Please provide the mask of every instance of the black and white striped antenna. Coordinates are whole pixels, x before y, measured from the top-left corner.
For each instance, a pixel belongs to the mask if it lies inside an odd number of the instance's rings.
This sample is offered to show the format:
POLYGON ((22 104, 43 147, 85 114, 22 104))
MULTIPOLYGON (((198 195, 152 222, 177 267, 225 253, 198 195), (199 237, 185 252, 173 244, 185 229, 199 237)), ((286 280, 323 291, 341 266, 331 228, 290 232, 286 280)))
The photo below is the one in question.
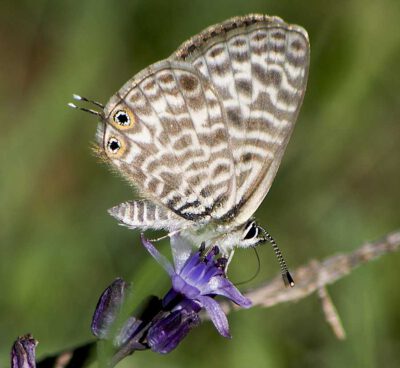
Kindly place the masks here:
POLYGON ((263 229, 264 230, 264 234, 266 238, 270 243, 271 244, 279 263, 281 270, 283 280, 286 286, 294 287, 295 285, 294 281, 289 271, 286 263, 282 253, 275 241, 272 237, 267 231, 263 229))
MULTIPOLYGON (((67 104, 69 107, 83 111, 100 117, 103 116, 103 113, 92 109, 78 106, 71 102, 67 104)), ((73 99, 78 101, 82 101, 90 103, 102 109, 104 109, 104 105, 97 101, 88 99, 88 98, 75 94, 73 94, 73 99)))

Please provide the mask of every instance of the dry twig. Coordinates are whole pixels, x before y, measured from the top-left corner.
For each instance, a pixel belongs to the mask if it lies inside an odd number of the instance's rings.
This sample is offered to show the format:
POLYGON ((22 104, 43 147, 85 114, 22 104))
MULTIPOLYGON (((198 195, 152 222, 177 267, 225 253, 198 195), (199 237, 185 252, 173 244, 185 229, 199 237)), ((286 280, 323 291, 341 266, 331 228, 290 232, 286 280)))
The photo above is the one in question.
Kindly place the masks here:
MULTIPOLYGON (((254 306, 271 307, 284 302, 297 301, 317 291, 321 299, 324 313, 336 336, 341 340, 346 336, 335 308, 326 290, 326 286, 332 284, 343 277, 349 274, 353 270, 363 264, 376 259, 385 254, 398 251, 400 246, 400 230, 389 234, 377 241, 365 244, 351 253, 345 254, 340 254, 329 257, 322 261, 311 260, 307 265, 299 267, 292 273, 296 282, 295 288, 283 288, 281 275, 245 293, 245 296, 251 299, 254 306)), ((234 304, 225 301, 222 305, 226 313, 237 308, 234 304)))

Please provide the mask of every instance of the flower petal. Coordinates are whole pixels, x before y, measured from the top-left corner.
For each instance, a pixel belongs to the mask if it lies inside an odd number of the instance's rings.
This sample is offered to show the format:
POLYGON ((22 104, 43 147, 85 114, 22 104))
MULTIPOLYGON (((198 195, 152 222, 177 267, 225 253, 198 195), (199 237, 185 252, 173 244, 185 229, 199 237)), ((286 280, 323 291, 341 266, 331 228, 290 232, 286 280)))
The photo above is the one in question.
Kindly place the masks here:
POLYGON ((223 276, 225 275, 223 270, 222 270, 215 265, 215 263, 214 263, 206 265, 206 266, 203 273, 199 279, 199 282, 204 284, 209 282, 214 276, 223 276))
POLYGON ((151 255, 165 270, 171 277, 176 274, 173 267, 166 257, 165 257, 155 248, 151 242, 144 237, 144 234, 141 234, 141 240, 143 245, 146 249, 151 255))
POLYGON ((230 338, 229 327, 228 320, 221 307, 215 300, 210 297, 206 296, 201 296, 196 299, 202 304, 202 305, 206 310, 214 325, 220 334, 226 338, 230 338))
POLYGON ((197 252, 192 255, 187 260, 181 269, 179 273, 183 278, 197 280, 201 275, 205 267, 205 265, 203 261, 202 260, 200 252, 197 252))
POLYGON ((200 290, 194 286, 193 286, 186 282, 183 278, 178 275, 174 275, 172 278, 172 282, 173 288, 175 291, 184 295, 189 299, 195 299, 199 294, 200 296, 200 290))
POLYGON ((243 296, 237 288, 233 285, 231 281, 224 277, 217 276, 212 278, 207 285, 207 287, 201 290, 202 294, 211 294, 224 296, 228 298, 236 304, 244 308, 249 308, 252 306, 252 302, 247 298, 243 296))
POLYGON ((170 242, 172 254, 174 262, 175 268, 176 273, 180 273, 184 265, 191 255, 193 248, 190 242, 186 241, 178 234, 171 236, 170 242))

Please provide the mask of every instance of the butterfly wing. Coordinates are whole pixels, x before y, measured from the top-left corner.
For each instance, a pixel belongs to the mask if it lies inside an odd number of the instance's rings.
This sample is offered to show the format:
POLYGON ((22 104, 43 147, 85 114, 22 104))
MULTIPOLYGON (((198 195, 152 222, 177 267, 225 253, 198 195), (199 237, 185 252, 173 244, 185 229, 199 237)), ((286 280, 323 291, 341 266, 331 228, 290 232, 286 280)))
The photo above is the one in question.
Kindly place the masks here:
MULTIPOLYGON (((105 120, 98 128, 98 144, 112 164, 151 201, 172 211, 185 220, 205 223, 211 219, 211 213, 217 213, 233 206, 236 195, 236 189, 233 160, 223 106, 217 94, 210 83, 191 65, 174 61, 162 61, 151 66, 127 82, 105 107, 105 120), (125 119, 125 124, 119 124, 116 118, 121 112, 128 115, 125 119)), ((118 207, 113 212, 118 213, 118 207)))
POLYGON ((307 33, 302 27, 285 24, 280 18, 261 15, 251 15, 243 17, 233 18, 223 23, 210 27, 183 44, 169 59, 180 60, 190 63, 210 81, 219 95, 226 113, 228 129, 234 161, 237 190, 234 204, 224 216, 228 216, 232 224, 242 224, 251 217, 266 195, 273 181, 294 126, 303 98, 306 87, 309 62, 309 45, 307 33))
POLYGON ((307 34, 301 27, 288 25, 278 18, 259 15, 235 18, 207 29, 182 45, 168 60, 157 63, 132 78, 111 100, 105 108, 105 122, 98 130, 99 144, 115 167, 151 201, 172 211, 185 220, 206 223, 212 220, 229 222, 231 226, 241 224, 251 217, 269 190, 284 153, 301 105, 306 85, 309 60, 309 48, 307 34), (129 113, 133 126, 121 127, 113 120, 116 113, 121 110, 129 113), (122 146, 117 153, 106 151, 111 138, 116 138, 122 146))

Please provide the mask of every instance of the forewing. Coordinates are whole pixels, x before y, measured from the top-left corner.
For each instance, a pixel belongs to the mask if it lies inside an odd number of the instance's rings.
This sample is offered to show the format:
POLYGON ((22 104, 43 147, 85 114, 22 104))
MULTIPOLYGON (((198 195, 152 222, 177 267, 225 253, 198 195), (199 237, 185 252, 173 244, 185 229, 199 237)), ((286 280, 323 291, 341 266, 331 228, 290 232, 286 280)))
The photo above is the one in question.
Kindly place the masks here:
POLYGON ((112 164, 149 199, 168 208, 178 215, 187 220, 208 222, 211 218, 211 213, 218 213, 219 210, 232 207, 236 194, 235 179, 233 162, 223 107, 216 93, 209 82, 194 67, 183 63, 164 61, 155 64, 128 81, 106 106, 105 111, 107 121, 104 131, 100 131, 98 135, 103 135, 103 147, 112 164), (113 118, 118 111, 128 111, 133 123, 128 127, 122 127, 114 122, 113 118), (123 144, 118 153, 114 154, 107 150, 107 144, 114 137, 123 144))
POLYGON ((303 98, 306 86, 309 61, 309 46, 307 33, 302 27, 285 24, 280 18, 260 15, 251 15, 244 17, 237 17, 207 29, 182 45, 170 59, 183 60, 190 63, 211 81, 221 100, 225 109, 235 167, 235 173, 237 189, 234 205, 226 215, 230 217, 234 223, 240 224, 248 220, 258 207, 269 190, 278 168, 295 123, 303 98))

